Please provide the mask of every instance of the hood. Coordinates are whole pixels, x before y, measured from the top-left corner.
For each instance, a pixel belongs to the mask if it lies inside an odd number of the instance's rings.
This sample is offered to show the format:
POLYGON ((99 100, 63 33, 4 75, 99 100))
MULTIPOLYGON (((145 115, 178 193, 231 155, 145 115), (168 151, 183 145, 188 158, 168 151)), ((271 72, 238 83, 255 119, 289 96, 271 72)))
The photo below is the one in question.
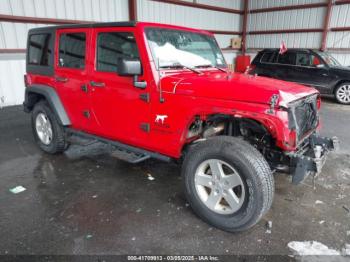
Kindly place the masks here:
POLYGON ((162 90, 177 94, 219 99, 239 101, 264 104, 270 104, 271 98, 274 94, 279 96, 278 105, 283 106, 287 106, 288 103, 319 92, 315 89, 293 83, 268 78, 236 73, 232 73, 230 78, 225 72, 210 71, 202 74, 188 73, 183 72, 169 75, 162 78, 162 90))

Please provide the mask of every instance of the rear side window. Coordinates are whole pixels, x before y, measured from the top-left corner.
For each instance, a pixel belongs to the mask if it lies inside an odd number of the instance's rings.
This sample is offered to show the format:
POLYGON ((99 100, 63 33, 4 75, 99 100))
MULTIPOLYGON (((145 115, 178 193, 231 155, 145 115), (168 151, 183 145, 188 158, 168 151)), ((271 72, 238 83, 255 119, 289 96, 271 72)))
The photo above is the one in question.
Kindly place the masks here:
POLYGON ((117 62, 119 58, 139 58, 139 54, 137 46, 135 39, 134 34, 129 32, 107 32, 103 33, 99 33, 97 43, 97 71, 117 72, 117 62))
POLYGON ((275 54, 277 53, 273 52, 265 52, 262 56, 260 62, 263 63, 274 63, 275 61, 275 54))
POLYGON ((30 65, 45 66, 49 66, 49 57, 52 51, 50 48, 50 40, 51 34, 32 34, 34 35, 30 35, 29 39, 28 50, 28 64, 30 65))
POLYGON ((288 65, 295 65, 296 63, 296 54, 293 52, 287 52, 283 54, 279 54, 278 59, 278 63, 288 65))
POLYGON ((81 69, 85 68, 86 33, 67 33, 60 35, 59 46, 59 67, 74 68, 81 69))

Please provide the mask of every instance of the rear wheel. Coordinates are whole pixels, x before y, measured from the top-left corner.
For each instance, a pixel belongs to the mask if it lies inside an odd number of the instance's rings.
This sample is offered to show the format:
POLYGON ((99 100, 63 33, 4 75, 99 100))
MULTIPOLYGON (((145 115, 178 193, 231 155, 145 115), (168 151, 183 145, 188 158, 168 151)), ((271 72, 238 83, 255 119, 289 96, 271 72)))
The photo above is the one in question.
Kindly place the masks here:
POLYGON ((32 128, 35 140, 39 147, 44 151, 51 154, 62 153, 67 147, 63 128, 60 124, 56 116, 52 111, 46 101, 42 100, 37 103, 34 107, 32 114, 32 128))
POLYGON ((215 137, 202 142, 190 149, 184 161, 182 173, 184 179, 186 196, 191 206, 197 215, 212 225, 221 229, 232 232, 245 230, 255 225, 269 209, 272 203, 274 191, 274 180, 270 169, 266 161, 260 153, 253 147, 242 139, 230 137, 215 137))
POLYGON ((338 102, 342 104, 350 104, 350 82, 345 82, 347 83, 343 83, 338 86, 335 91, 335 97, 337 101, 338 102))

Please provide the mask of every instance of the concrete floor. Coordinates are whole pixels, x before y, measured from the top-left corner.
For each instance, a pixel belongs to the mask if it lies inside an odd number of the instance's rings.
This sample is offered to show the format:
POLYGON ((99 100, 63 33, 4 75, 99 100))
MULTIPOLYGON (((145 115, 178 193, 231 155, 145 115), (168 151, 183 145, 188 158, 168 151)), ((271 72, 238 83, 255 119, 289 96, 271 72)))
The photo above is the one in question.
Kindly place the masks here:
POLYGON ((313 191, 311 178, 298 186, 293 186, 285 175, 276 175, 276 193, 272 208, 260 223, 249 231, 238 234, 230 234, 211 227, 196 217, 186 203, 181 186, 180 167, 151 160, 139 165, 132 165, 107 156, 105 146, 95 144, 84 148, 73 145, 64 155, 53 156, 42 153, 33 142, 29 115, 23 113, 21 107, 12 107, 0 109, 0 254, 184 254, 292 254, 286 245, 291 241, 315 240, 339 251, 346 243, 350 243, 350 222, 350 106, 339 106, 330 99, 324 101, 322 111, 324 135, 332 136, 336 135, 341 139, 342 150, 338 153, 330 156, 317 183, 317 188, 313 191), (18 194, 9 193, 9 189, 19 185, 24 186, 27 190, 18 194), (269 219, 272 223, 272 234, 266 233, 266 223, 269 219), (148 174, 152 175, 156 180, 148 181, 148 174), (316 204, 317 199, 324 203, 316 204))

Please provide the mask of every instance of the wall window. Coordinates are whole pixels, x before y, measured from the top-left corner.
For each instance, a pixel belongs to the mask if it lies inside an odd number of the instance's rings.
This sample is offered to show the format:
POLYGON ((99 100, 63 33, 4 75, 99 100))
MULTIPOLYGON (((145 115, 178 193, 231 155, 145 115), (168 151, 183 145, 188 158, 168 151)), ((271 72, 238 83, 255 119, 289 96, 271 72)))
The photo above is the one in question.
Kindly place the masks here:
POLYGON ((59 44, 59 67, 75 68, 82 69, 85 67, 85 61, 86 39, 86 33, 68 33, 66 34, 61 34, 59 44))
POLYGON ((137 46, 135 39, 134 34, 129 32, 108 32, 104 33, 99 33, 97 43, 97 70, 100 71, 117 72, 117 63, 119 58, 139 58, 139 54, 137 46))
POLYGON ((49 66, 49 53, 50 55, 52 51, 50 48, 50 43, 49 45, 51 35, 49 34, 34 34, 36 35, 31 35, 29 39, 28 61, 29 65, 49 66))

